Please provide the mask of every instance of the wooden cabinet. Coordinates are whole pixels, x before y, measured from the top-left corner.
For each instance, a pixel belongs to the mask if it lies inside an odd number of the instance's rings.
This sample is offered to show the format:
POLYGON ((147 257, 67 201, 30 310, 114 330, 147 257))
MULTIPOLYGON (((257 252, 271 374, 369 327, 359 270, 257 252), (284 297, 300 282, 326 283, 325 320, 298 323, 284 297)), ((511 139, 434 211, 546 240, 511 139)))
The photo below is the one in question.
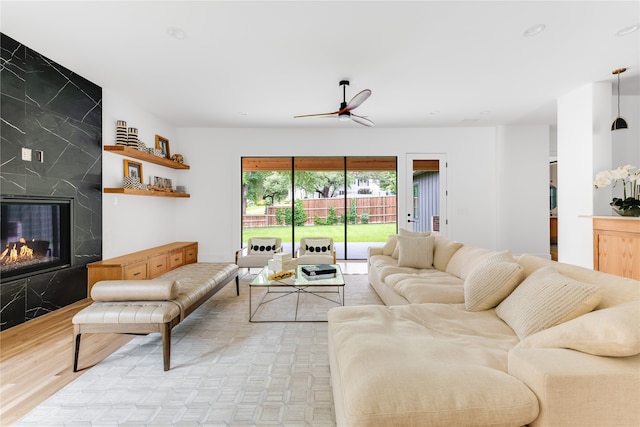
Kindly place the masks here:
POLYGON ((124 267, 124 280, 134 280, 147 279, 149 276, 148 261, 141 261, 143 262, 138 262, 124 267))
MULTIPOLYGON (((179 163, 169 159, 161 157, 125 146, 114 145, 112 146, 103 146, 104 150, 112 153, 145 161, 174 169, 180 169, 187 170, 191 167, 185 164, 179 163)), ((163 197, 190 198, 189 194, 184 193, 157 191, 135 189, 123 188, 105 188, 102 190, 106 193, 125 194, 146 196, 163 197)))
MULTIPOLYGON (((168 254, 162 254, 150 258, 148 262, 149 266, 149 278, 152 279, 161 275, 168 271, 168 254)), ((181 264, 176 266, 177 267, 183 264, 181 264)))
POLYGON ((169 254, 169 270, 171 270, 185 264, 184 259, 185 259, 185 255, 183 250, 179 250, 181 251, 174 251, 169 254))
POLYGON ((593 233, 594 269, 600 271, 634 279, 640 281, 640 218, 628 217, 593 217, 593 233))
POLYGON ((117 257, 88 264, 88 297, 90 297, 92 286, 97 282, 103 280, 135 280, 152 279, 166 272, 186 264, 197 262, 198 242, 177 242, 117 257))

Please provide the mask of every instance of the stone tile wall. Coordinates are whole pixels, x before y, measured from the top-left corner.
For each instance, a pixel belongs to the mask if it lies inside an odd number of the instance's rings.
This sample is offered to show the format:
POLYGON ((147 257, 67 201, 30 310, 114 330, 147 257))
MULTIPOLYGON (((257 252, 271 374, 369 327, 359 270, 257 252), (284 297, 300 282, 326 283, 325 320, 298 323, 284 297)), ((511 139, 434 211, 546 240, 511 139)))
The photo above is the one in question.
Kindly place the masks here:
POLYGON ((86 264, 102 259, 102 88, 18 42, 5 34, 0 34, 1 55, 0 60, 0 138, 0 192, 4 195, 28 195, 72 198, 74 205, 74 241, 71 267, 54 272, 34 275, 28 278, 0 283, 0 325, 3 330, 70 304, 86 297, 87 277, 86 264), (23 161, 20 156, 23 147, 44 152, 44 161, 23 161))

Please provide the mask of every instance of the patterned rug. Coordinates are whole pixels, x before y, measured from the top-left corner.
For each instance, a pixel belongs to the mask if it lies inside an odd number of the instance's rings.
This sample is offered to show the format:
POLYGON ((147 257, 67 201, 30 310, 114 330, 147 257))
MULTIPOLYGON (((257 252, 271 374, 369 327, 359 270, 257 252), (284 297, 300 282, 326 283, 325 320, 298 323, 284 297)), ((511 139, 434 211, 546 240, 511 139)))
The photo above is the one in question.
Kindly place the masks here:
MULTIPOLYGON (((162 348, 159 334, 137 337, 30 412, 14 425, 19 426, 139 426, 143 425, 270 426, 335 426, 335 420, 327 351, 327 322, 293 322, 249 323, 249 281, 253 276, 246 275, 241 282, 240 296, 236 296, 234 284, 228 285, 172 331, 171 369, 165 373, 162 368, 162 348)), ((364 275, 345 275, 345 305, 382 304, 364 275)), ((336 304, 320 301, 319 297, 307 295, 300 299, 298 308, 307 320, 326 319, 326 310, 336 304)), ((261 308, 261 316, 278 319, 289 316, 296 306, 295 295, 284 297, 261 308)), ((262 295, 254 291, 252 301, 255 307, 262 295)))

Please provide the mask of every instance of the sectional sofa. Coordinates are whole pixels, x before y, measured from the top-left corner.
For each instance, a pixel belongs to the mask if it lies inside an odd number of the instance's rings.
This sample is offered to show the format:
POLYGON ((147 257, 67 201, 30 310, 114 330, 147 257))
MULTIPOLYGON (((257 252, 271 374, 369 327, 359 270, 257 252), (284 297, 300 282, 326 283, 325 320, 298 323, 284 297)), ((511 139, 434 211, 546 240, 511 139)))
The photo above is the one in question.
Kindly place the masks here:
POLYGON ((402 231, 390 237, 384 247, 369 249, 369 281, 387 306, 338 307, 328 311, 329 355, 337 424, 341 426, 640 426, 640 282, 529 255, 514 257, 507 251, 496 251, 474 247, 433 235, 416 235, 402 231))

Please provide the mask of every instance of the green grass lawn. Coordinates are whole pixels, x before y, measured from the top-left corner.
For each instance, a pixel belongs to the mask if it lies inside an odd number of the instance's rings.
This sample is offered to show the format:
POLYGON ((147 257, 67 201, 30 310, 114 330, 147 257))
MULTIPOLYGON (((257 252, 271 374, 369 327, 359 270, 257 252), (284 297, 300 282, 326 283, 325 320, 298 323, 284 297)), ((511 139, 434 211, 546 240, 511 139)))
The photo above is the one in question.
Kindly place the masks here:
MULTIPOLYGON (((347 232, 349 242, 386 242, 388 235, 396 233, 396 223, 389 223, 387 224, 366 224, 348 225, 347 232)), ((337 242, 344 242, 344 224, 329 226, 311 226, 297 227, 295 235, 296 241, 303 237, 331 237, 337 242)), ((245 242, 252 237, 279 237, 285 242, 291 242, 291 226, 279 226, 277 227, 243 228, 243 241, 245 242)))

